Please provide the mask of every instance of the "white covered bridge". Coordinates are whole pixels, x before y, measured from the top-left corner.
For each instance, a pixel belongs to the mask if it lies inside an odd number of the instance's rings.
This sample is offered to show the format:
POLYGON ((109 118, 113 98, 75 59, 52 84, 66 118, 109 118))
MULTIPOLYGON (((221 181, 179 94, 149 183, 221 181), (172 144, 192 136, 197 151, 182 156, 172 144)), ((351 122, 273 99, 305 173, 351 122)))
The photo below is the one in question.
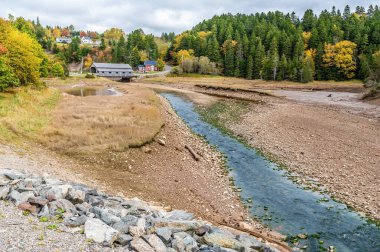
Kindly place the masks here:
POLYGON ((131 66, 128 64, 123 64, 103 63, 93 63, 90 68, 91 73, 92 73, 98 76, 110 78, 118 78, 125 79, 129 80, 137 76, 133 74, 133 70, 131 66))

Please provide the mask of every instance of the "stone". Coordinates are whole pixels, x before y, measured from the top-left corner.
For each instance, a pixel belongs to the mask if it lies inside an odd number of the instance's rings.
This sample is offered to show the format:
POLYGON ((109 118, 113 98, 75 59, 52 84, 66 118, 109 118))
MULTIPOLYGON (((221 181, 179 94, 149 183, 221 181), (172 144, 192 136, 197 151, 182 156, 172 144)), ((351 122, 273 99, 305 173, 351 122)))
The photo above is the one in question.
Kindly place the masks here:
POLYGON ((251 249, 258 249, 262 247, 263 245, 259 240, 253 237, 246 234, 242 234, 237 236, 237 239, 248 252, 250 248, 251 249))
POLYGON ((191 231, 195 230, 201 226, 202 226, 202 223, 198 221, 189 221, 173 220, 162 218, 157 218, 152 220, 153 231, 157 230, 158 228, 167 227, 169 228, 173 231, 171 232, 191 231))
POLYGON ((144 236, 143 235, 143 239, 157 252, 166 252, 167 250, 165 245, 162 241, 157 235, 153 234, 144 236))
POLYGON ((38 214, 38 217, 50 217, 50 213, 49 209, 47 205, 45 205, 45 207, 44 205, 38 214))
POLYGON ((171 238, 172 234, 172 231, 168 228, 166 227, 162 227, 164 228, 158 228, 156 231, 157 236, 164 242, 167 243, 169 243, 172 237, 171 238))
POLYGON ((92 210, 94 214, 95 212, 96 217, 100 219, 108 225, 112 226, 114 224, 122 220, 118 217, 108 212, 108 210, 97 207, 94 207, 92 210))
POLYGON ((18 191, 14 190, 8 195, 8 197, 11 201, 15 203, 15 205, 18 205, 24 202, 27 202, 29 198, 34 197, 35 197, 34 193, 29 191, 28 192, 24 192, 20 193, 18 191))
POLYGON ((211 226, 205 225, 203 226, 202 226, 195 230, 195 234, 199 236, 203 236, 204 235, 208 232, 209 232, 211 228, 209 227, 211 226))
POLYGON ((260 250, 262 252, 281 252, 281 251, 268 245, 264 245, 260 250))
POLYGON ((84 202, 85 198, 85 192, 79 189, 69 188, 67 193, 66 198, 68 200, 74 204, 79 204, 84 202))
POLYGON ((145 147, 142 147, 143 152, 148 154, 152 153, 152 149, 148 147, 144 146, 145 147))
POLYGON ((11 171, 3 173, 4 176, 11 180, 22 179, 24 179, 26 177, 25 174, 22 173, 17 171, 11 171))
POLYGON ((162 139, 158 139, 157 141, 160 145, 165 146, 166 146, 166 142, 162 139))
POLYGON ((196 251, 198 247, 196 240, 187 233, 185 232, 178 232, 173 235, 174 239, 172 242, 172 246, 175 250, 179 251, 183 251, 188 252, 196 251))
POLYGON ((132 226, 136 226, 139 218, 135 216, 129 215, 125 215, 127 216, 122 217, 122 221, 128 225, 132 226))
POLYGON ((146 222, 145 218, 139 218, 136 224, 136 226, 130 226, 129 228, 129 232, 132 236, 137 237, 139 237, 145 234, 146 232, 146 222))
POLYGON ((11 189, 7 186, 4 186, 0 187, 0 200, 3 200, 7 197, 10 190, 11 189))
POLYGON ((55 201, 49 203, 50 209, 50 213, 53 215, 58 214, 63 212, 63 214, 65 217, 69 217, 75 215, 77 212, 75 206, 69 201, 65 199, 59 199, 55 201))
POLYGON ((92 206, 86 202, 84 202, 80 204, 76 204, 75 206, 79 214, 84 215, 86 215, 90 210, 92 206))
POLYGON ((122 220, 118 222, 117 222, 112 225, 113 228, 121 233, 127 234, 129 231, 129 227, 131 226, 127 224, 122 220))
POLYGON ((173 210, 175 211, 168 212, 165 217, 166 218, 176 220, 190 220, 194 219, 194 215, 181 210, 173 210))
POLYGON ((223 232, 211 232, 213 233, 208 233, 203 236, 203 238, 206 244, 211 245, 223 247, 238 250, 240 250, 244 248, 242 244, 236 239, 231 237, 232 236, 223 232))
POLYGON ((86 202, 92 205, 93 206, 104 206, 104 201, 98 196, 86 195, 86 199, 85 197, 86 202))
POLYGON ((81 226, 85 224, 88 218, 86 216, 82 215, 83 216, 73 217, 66 218, 64 222, 66 226, 71 227, 77 227, 81 226))
POLYGON ((72 188, 72 186, 70 185, 53 185, 49 190, 45 192, 43 196, 49 200, 49 201, 53 201, 57 199, 65 199, 67 195, 70 188, 72 188))
POLYGON ((50 202, 48 200, 41 197, 32 197, 28 199, 28 202, 33 205, 41 206, 41 207, 46 205, 50 202))
POLYGON ((155 252, 155 250, 146 242, 141 238, 134 238, 131 242, 131 248, 135 250, 137 252, 155 252))
POLYGON ((124 246, 128 245, 129 242, 133 240, 133 237, 127 234, 119 234, 119 235, 115 242, 122 246, 124 246))
POLYGON ((100 220, 98 219, 88 219, 85 223, 84 232, 86 236, 87 239, 92 239, 92 240, 105 246, 112 246, 112 245, 116 240, 118 236, 119 232, 111 227, 110 227, 100 220))
POLYGON ((33 214, 37 213, 37 207, 27 202, 23 202, 25 203, 22 203, 18 205, 18 209, 20 209, 22 211, 27 211, 33 214))

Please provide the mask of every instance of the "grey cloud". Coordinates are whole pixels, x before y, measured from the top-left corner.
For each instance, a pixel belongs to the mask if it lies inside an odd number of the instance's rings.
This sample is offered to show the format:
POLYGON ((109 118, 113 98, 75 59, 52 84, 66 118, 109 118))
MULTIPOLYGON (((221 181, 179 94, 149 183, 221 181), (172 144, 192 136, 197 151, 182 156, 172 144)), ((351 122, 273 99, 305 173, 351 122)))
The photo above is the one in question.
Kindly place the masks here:
POLYGON ((141 27, 146 32, 157 34, 170 31, 179 32, 189 29, 204 19, 210 18, 215 15, 228 12, 233 13, 246 13, 265 12, 279 10, 285 13, 295 11, 301 18, 305 10, 311 8, 318 14, 321 10, 326 9, 331 10, 332 6, 342 10, 347 3, 353 8, 358 5, 367 7, 371 4, 376 4, 377 1, 352 0, 350 1, 340 0, 330 1, 312 0, 308 1, 302 0, 274 0, 270 1, 248 0, 235 1, 227 0, 185 0, 164 0, 156 1, 115 0, 111 1, 103 0, 63 0, 59 1, 39 0, 2 0, 0 7, 0 17, 7 17, 9 13, 15 16, 22 16, 29 19, 34 19, 38 16, 43 24, 66 26, 73 24, 77 29, 90 30, 96 30, 102 33, 106 28, 117 27, 121 28, 128 32, 141 27))

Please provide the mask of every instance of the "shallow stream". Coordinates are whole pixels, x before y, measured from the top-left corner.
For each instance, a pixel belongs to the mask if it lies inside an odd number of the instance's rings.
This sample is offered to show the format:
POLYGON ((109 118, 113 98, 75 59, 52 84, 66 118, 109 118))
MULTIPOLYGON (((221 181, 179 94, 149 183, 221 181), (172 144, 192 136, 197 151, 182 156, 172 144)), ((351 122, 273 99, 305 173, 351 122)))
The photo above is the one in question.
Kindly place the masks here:
POLYGON ((304 239, 293 238, 293 242, 307 251, 323 251, 333 245, 337 251, 356 251, 361 252, 380 251, 380 229, 363 218, 358 214, 348 209, 346 205, 334 201, 327 195, 303 189, 291 181, 284 171, 280 170, 276 164, 267 160, 255 150, 247 147, 237 140, 224 134, 217 128, 203 121, 201 117, 197 112, 194 104, 181 96, 171 93, 162 93, 186 124, 197 134, 204 136, 207 141, 225 155, 227 164, 231 171, 230 175, 234 178, 236 187, 243 189, 240 193, 241 197, 251 205, 250 213, 259 220, 273 229, 290 237, 294 237, 300 234, 306 234, 308 238, 304 239))

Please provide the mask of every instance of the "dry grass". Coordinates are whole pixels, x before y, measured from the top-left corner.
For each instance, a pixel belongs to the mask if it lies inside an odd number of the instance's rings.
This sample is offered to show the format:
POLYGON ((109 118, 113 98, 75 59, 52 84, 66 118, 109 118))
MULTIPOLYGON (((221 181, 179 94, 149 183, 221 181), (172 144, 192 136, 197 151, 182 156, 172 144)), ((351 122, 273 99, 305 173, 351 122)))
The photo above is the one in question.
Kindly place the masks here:
MULTIPOLYGON (((65 94, 59 105, 52 115, 52 121, 50 125, 44 129, 43 134, 40 138, 41 142, 50 148, 57 151, 72 155, 87 153, 101 152, 107 150, 113 150, 120 151, 130 147, 139 147, 151 141, 160 130, 163 124, 160 112, 160 103, 154 92, 145 88, 131 87, 124 85, 120 85, 119 90, 126 94, 122 96, 96 96, 78 97, 65 94)), ((100 84, 99 79, 93 80, 82 80, 87 85, 95 85, 100 84)), ((76 81, 71 80, 67 82, 71 84, 76 81)), ((107 85, 114 82, 106 81, 107 85)))
POLYGON ((168 77, 161 77, 145 79, 140 80, 141 82, 150 83, 172 84, 191 85, 191 86, 198 85, 205 85, 217 87, 223 87, 234 88, 243 90, 264 89, 266 90, 283 88, 290 89, 304 89, 325 90, 329 89, 346 90, 355 90, 359 91, 363 90, 363 82, 356 80, 339 82, 331 81, 316 81, 309 83, 300 83, 288 81, 275 82, 271 81, 253 80, 248 80, 239 78, 225 77, 219 77, 211 78, 207 76, 203 77, 202 76, 192 77, 176 77, 170 76, 168 77))
POLYGON ((57 105, 60 96, 60 92, 54 89, 47 88, 41 89, 35 89, 27 87, 15 89, 0 94, 0 142, 7 143, 10 141, 20 142, 26 138, 33 138, 37 136, 43 127, 49 123, 50 113, 53 108, 57 105))

